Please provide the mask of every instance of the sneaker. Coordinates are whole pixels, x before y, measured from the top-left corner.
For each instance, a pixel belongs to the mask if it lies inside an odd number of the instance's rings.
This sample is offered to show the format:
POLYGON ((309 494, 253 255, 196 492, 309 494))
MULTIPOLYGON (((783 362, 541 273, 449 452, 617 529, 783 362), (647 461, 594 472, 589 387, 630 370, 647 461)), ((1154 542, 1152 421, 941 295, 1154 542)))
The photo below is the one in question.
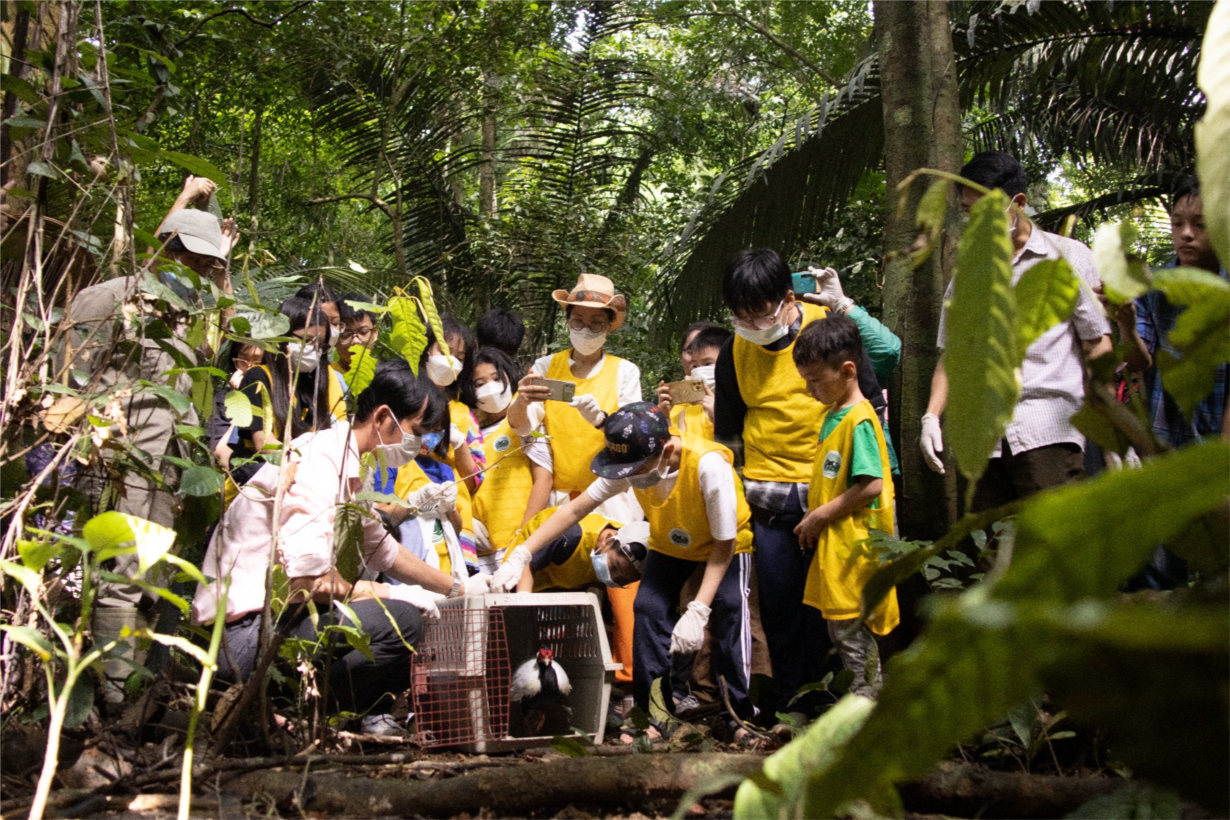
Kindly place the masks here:
POLYGON ((363 734, 390 737, 405 736, 405 730, 401 723, 388 713, 366 715, 360 719, 360 733, 363 734))
POLYGON ((675 716, 683 720, 692 720, 714 714, 722 708, 720 703, 702 701, 694 694, 689 694, 677 702, 675 709, 675 716))

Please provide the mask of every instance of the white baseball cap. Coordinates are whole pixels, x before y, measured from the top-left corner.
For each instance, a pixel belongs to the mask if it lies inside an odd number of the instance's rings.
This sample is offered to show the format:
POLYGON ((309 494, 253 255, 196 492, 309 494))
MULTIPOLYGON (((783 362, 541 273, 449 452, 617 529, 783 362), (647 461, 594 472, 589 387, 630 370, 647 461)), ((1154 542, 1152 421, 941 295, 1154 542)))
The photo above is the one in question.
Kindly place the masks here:
POLYGON ((222 236, 220 224, 217 218, 208 212, 188 208, 184 208, 169 215, 159 228, 157 234, 160 238, 172 234, 177 235, 185 247, 191 252, 215 257, 225 262, 226 258, 221 249, 222 236))

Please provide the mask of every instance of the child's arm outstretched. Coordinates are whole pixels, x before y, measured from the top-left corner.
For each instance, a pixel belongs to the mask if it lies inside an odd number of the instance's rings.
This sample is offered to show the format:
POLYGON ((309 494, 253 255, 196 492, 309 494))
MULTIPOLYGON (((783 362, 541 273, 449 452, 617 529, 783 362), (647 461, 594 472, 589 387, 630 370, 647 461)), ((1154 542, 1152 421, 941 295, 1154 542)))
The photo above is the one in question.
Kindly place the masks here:
POLYGON ((810 549, 816 546, 819 536, 829 524, 850 515, 866 506, 879 496, 883 487, 883 479, 871 476, 854 476, 854 482, 844 492, 827 503, 809 511, 793 532, 799 537, 801 549, 810 549))

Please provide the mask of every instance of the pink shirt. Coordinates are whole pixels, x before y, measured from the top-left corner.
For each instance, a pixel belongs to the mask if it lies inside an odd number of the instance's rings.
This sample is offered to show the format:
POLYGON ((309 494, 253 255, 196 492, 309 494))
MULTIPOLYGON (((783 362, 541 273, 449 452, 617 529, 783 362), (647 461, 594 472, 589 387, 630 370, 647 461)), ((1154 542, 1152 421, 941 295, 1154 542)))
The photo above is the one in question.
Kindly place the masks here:
MULTIPOLYGON (((277 546, 279 560, 289 578, 321 576, 334 566, 334 526, 338 504, 351 503, 360 490, 371 489, 371 477, 361 481, 359 456, 347 423, 340 421, 326 430, 302 435, 292 441, 287 461, 297 465, 291 484, 283 496, 277 546)), ((282 468, 265 463, 244 487, 225 513, 209 545, 202 570, 211 583, 199 586, 193 602, 193 623, 206 624, 215 619, 219 579, 231 578, 226 603, 226 617, 229 622, 264 608, 266 580, 274 534, 273 516, 276 491, 282 480, 282 468)), ((368 569, 379 572, 391 567, 401 546, 386 530, 375 515, 362 518, 364 541, 361 556, 368 569)))

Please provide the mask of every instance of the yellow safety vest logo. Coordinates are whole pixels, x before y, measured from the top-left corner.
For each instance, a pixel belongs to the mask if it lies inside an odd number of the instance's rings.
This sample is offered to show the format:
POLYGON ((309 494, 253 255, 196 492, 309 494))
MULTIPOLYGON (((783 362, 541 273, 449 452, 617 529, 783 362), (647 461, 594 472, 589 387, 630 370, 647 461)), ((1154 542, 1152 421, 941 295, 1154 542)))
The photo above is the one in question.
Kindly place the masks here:
POLYGON ((825 456, 822 467, 822 472, 825 478, 830 479, 835 479, 840 475, 842 460, 841 455, 838 451, 830 450, 825 456))
POLYGON ((675 545, 679 547, 691 547, 692 541, 690 534, 684 529, 676 527, 671 530, 668 536, 670 541, 675 545))

